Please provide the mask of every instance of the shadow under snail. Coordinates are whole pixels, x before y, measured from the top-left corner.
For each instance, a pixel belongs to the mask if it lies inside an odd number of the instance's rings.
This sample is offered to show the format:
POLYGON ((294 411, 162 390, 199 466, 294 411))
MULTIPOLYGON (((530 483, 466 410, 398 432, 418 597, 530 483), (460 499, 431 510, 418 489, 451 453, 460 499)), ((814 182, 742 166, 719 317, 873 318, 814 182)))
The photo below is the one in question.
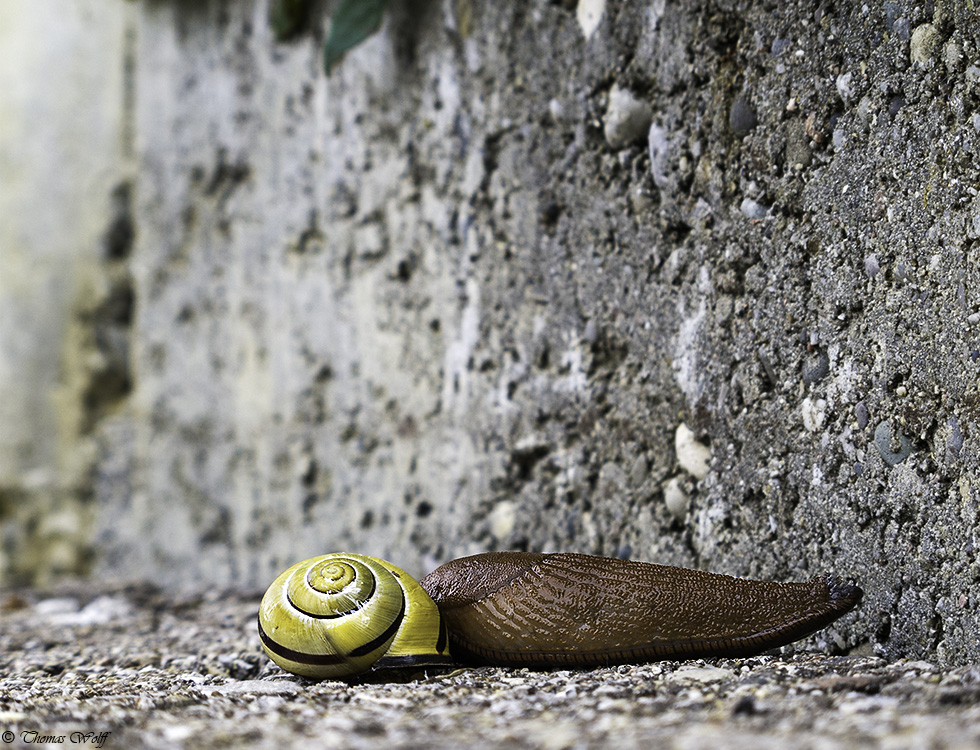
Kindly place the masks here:
POLYGON ((587 667, 675 658, 751 656, 790 643, 824 627, 857 606, 863 591, 832 576, 818 576, 806 582, 782 583, 750 580, 696 570, 588 555, 497 552, 461 558, 445 564, 417 582, 398 567, 377 558, 339 552, 295 564, 277 578, 261 600, 257 625, 263 648, 273 661, 290 672, 316 679, 346 677, 386 668, 465 664, 536 667, 587 667))

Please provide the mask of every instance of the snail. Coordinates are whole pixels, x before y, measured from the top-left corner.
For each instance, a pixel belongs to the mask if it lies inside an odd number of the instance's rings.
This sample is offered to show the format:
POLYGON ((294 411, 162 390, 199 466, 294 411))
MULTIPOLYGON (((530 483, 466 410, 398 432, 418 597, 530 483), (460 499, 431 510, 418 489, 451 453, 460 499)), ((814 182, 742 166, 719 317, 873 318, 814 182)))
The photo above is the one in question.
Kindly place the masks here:
POLYGON ((750 580, 689 569, 582 554, 501 552, 461 558, 443 565, 418 582, 390 563, 358 554, 330 554, 294 565, 277 578, 261 601, 258 628, 263 647, 272 660, 287 670, 311 678, 344 677, 391 667, 421 667, 459 663, 535 667, 588 667, 673 658, 748 656, 790 643, 826 626, 856 606, 863 591, 832 576, 818 576, 806 582, 782 583, 750 580))

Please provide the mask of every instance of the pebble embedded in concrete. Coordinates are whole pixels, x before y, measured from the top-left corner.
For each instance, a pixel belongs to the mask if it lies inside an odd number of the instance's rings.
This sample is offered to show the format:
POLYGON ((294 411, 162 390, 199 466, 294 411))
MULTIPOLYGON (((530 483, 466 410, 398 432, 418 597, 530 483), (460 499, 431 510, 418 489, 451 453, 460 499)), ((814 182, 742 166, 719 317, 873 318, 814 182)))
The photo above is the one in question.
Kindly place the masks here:
POLYGON ((648 143, 651 173, 654 183, 658 188, 663 189, 667 186, 667 179, 666 172, 667 166, 668 144, 666 130, 656 123, 651 123, 648 135, 648 143))
POLYGON ((697 441, 693 432, 686 424, 682 423, 678 427, 675 434, 675 451, 679 465, 690 474, 699 480, 707 476, 710 467, 711 451, 706 445, 697 441))
POLYGON ((576 11, 576 18, 584 37, 587 39, 591 37, 600 25, 606 4, 606 0, 579 0, 576 11))
POLYGON ((560 123, 565 117, 565 110, 561 101, 556 98, 552 98, 548 104, 548 112, 551 118, 556 123, 560 123))
POLYGON ((648 461, 644 455, 641 455, 636 458, 631 466, 629 474, 629 480, 632 487, 639 487, 646 479, 648 472, 648 461))
POLYGON ((934 25, 930 23, 919 25, 912 33, 910 45, 910 57, 913 64, 924 64, 935 57, 941 40, 941 35, 934 25))
POLYGON ((899 432, 893 431, 890 421, 884 420, 878 424, 875 430, 874 441, 875 446, 882 458, 888 466, 895 466, 903 462, 911 453, 911 440, 899 432))
POLYGON ((810 137, 803 124, 797 121, 793 121, 787 124, 786 133, 785 160, 788 168, 801 169, 809 165, 812 160, 812 153, 810 147, 810 137))
POLYGON ((975 85, 980 82, 980 66, 974 65, 970 65, 965 72, 965 77, 968 84, 975 85))
POLYGON ((664 489, 664 498, 667 509, 674 518, 680 521, 685 519, 690 505, 690 501, 686 492, 684 489, 681 477, 673 477, 667 483, 664 489))
POLYGON ((865 258, 864 265, 865 274, 869 278, 875 277, 880 271, 880 265, 876 254, 871 253, 865 258))
POLYGON ((955 41, 951 41, 944 46, 944 61, 948 71, 952 73, 959 70, 964 60, 963 46, 955 41))
POLYGON ((950 431, 947 443, 947 451, 953 455, 958 456, 962 449, 964 440, 962 431, 958 420, 955 416, 946 421, 950 431))
POLYGON ((768 207, 755 201, 750 198, 744 198, 740 205, 740 210, 745 216, 751 220, 759 220, 763 219, 768 215, 769 211, 768 207))
POLYGON ((839 97, 846 103, 850 103, 853 99, 855 95, 854 79, 853 72, 849 72, 841 74, 836 78, 836 87, 839 97))
POLYGON ((825 421, 827 404, 826 400, 821 398, 812 398, 806 397, 801 404, 801 412, 804 428, 810 432, 814 432, 820 429, 823 425, 825 421))
POLYGON ((772 42, 770 52, 773 57, 776 57, 792 47, 792 40, 787 38, 781 38, 777 37, 772 42))
POLYGON ((732 107, 729 120, 731 129, 738 135, 743 135, 756 127, 758 120, 754 109, 744 96, 740 96, 735 101, 732 107))
POLYGON ((503 500, 494 507, 489 516, 491 532, 495 538, 502 539, 506 537, 513 531, 516 521, 516 507, 513 501, 503 500))
POLYGON ((802 377, 804 384, 808 385, 819 382, 829 373, 829 356, 824 352, 815 352, 806 357, 803 364, 802 371, 802 377))
POLYGON ((652 109, 648 103, 635 97, 629 90, 614 86, 610 92, 608 105, 604 121, 604 133, 607 143, 613 148, 622 148, 643 137, 647 132, 653 117, 652 109))

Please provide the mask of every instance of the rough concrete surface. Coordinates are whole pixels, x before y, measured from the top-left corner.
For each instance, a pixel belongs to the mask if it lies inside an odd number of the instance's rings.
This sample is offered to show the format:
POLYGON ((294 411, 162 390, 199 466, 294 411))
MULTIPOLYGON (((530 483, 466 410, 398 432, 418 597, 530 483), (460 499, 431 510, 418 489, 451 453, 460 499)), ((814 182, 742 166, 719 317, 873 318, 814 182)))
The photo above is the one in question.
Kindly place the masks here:
MULTIPOLYGON (((74 570, 101 580, 151 580, 169 587, 261 586, 296 559, 339 548, 385 556, 417 575, 454 556, 491 548, 598 552, 784 581, 829 571, 858 582, 867 593, 859 609, 809 643, 822 649, 865 649, 857 671, 901 669, 870 657, 928 659, 944 670, 978 662, 978 431, 980 178, 980 21, 972 2, 569 2, 393 1, 381 31, 347 56, 329 80, 320 69, 323 35, 336 2, 312 3, 307 25, 288 43, 273 39, 265 2, 120 2, 119 40, 102 51, 124 78, 119 97, 121 182, 104 187, 97 304, 70 314, 80 351, 101 364, 74 397, 79 485, 64 495, 77 513, 74 570)), ((20 559, 38 538, 40 512, 22 492, 34 475, 28 461, 5 474, 0 501, 6 559, 20 559)), ((58 378, 71 383, 80 357, 65 356, 58 378)), ((35 370, 1 371, 23 385, 35 370)), ((32 580, 30 565, 11 579, 32 580)))
POLYGON ((262 655, 254 627, 258 596, 237 593, 174 597, 153 589, 100 590, 63 588, 54 596, 27 592, 4 599, 0 622, 0 732, 5 747, 33 748, 41 737, 64 737, 63 745, 114 748, 318 747, 345 748, 639 748, 896 748, 973 749, 980 741, 980 671, 975 667, 943 669, 930 662, 803 653, 689 662, 670 662, 581 671, 541 671, 477 668, 390 677, 374 676, 355 682, 312 682, 283 673, 262 655))

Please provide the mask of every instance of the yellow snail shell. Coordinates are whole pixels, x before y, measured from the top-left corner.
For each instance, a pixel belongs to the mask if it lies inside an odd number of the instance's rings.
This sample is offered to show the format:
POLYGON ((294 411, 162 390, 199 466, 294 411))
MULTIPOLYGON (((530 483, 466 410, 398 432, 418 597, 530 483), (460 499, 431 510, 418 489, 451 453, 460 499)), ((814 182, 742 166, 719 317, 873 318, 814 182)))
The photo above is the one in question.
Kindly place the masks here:
POLYGON ((275 580, 262 599, 258 617, 259 633, 263 648, 270 658, 285 670, 314 679, 351 676, 376 668, 450 664, 447 636, 436 605, 416 581, 401 569, 383 560, 359 554, 336 553, 310 559, 290 567, 275 580))

